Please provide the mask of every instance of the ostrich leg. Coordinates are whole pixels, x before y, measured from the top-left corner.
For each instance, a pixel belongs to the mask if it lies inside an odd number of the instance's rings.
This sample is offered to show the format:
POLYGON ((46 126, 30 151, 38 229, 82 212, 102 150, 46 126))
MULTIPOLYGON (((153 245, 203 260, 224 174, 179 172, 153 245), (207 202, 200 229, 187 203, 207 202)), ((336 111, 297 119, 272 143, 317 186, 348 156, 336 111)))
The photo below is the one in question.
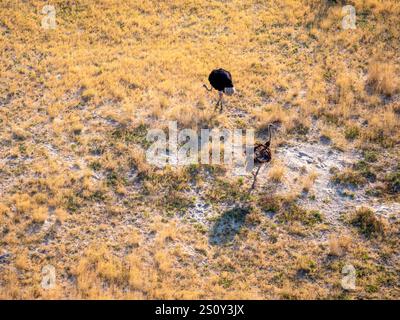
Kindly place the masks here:
POLYGON ((215 105, 215 110, 217 109, 220 104, 220 109, 222 112, 222 97, 223 93, 220 91, 218 92, 219 96, 216 106, 215 105))
POLYGON ((253 190, 255 188, 257 176, 261 168, 261 164, 257 169, 256 173, 254 174, 253 175, 254 179, 250 190, 253 190))

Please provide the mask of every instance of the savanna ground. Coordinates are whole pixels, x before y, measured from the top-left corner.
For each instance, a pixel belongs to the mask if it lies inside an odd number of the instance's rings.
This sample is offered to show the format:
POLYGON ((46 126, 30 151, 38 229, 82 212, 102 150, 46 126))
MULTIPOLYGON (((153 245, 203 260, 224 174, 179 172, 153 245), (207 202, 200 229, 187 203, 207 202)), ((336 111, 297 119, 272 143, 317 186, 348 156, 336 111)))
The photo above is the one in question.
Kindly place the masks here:
POLYGON ((164 1, 42 1, 1 0, 0 8, 0 299, 42 298, 143 299, 175 298, 332 299, 400 299, 399 213, 400 173, 400 103, 399 86, 400 64, 400 2, 392 0, 319 1, 315 0, 229 1, 178 0, 164 1), (273 122, 278 129, 273 142, 274 161, 261 172, 255 191, 248 193, 252 177, 234 177, 226 166, 206 165, 159 169, 149 165, 145 158, 147 129, 166 128, 169 120, 176 120, 181 128, 199 129, 209 127, 255 129, 259 139, 264 138, 266 125, 273 122), (224 113, 214 112, 215 97, 201 88, 211 70, 220 66, 232 72, 238 93, 228 98, 224 113), (55 31, 41 29, 42 9, 45 4, 54 5, 57 11, 55 31), (357 15, 357 29, 342 30, 343 4, 355 5, 357 15), (342 269, 349 263, 356 269, 356 290, 344 290, 341 285, 342 269), (56 268, 56 287, 49 290, 41 288, 42 268, 49 263, 56 268))

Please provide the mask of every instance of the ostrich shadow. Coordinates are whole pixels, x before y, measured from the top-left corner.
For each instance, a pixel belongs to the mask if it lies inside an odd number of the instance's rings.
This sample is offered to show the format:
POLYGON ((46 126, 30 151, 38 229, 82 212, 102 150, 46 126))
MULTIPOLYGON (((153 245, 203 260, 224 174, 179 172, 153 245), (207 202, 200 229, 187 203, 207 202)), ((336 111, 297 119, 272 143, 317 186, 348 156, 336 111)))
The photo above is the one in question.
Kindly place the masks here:
POLYGON ((246 216, 250 211, 248 208, 235 207, 235 208, 226 211, 217 219, 210 232, 209 237, 209 243, 212 245, 224 245, 231 242, 244 224, 246 216))

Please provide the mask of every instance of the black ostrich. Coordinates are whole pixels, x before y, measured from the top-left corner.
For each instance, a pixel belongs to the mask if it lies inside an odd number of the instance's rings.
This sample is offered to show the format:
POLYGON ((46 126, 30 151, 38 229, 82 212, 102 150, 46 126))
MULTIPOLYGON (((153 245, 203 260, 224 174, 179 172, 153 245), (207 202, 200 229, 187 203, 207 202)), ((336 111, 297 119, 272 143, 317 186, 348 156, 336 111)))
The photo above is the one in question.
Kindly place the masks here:
POLYGON ((220 69, 216 69, 211 72, 208 78, 212 88, 208 88, 205 84, 203 85, 209 92, 213 88, 219 92, 219 98, 215 107, 216 109, 220 104, 220 111, 222 111, 223 105, 223 95, 224 93, 229 96, 233 95, 235 93, 235 89, 233 84, 232 77, 230 72, 221 68, 220 69))
POLYGON ((255 174, 253 174, 254 178, 251 188, 251 190, 255 188, 255 187, 257 176, 263 164, 270 162, 272 159, 272 155, 270 147, 271 143, 272 133, 272 129, 274 129, 274 125, 270 124, 268 126, 268 140, 263 144, 255 144, 254 149, 254 166, 257 167, 255 174))

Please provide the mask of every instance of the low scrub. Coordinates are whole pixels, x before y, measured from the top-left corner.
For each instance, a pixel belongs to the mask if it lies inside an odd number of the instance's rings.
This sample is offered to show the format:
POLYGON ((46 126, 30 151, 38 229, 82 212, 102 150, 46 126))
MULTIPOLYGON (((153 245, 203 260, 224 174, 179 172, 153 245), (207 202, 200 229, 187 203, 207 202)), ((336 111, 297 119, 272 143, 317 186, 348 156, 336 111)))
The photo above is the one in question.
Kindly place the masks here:
POLYGON ((371 209, 367 208, 360 208, 353 213, 350 219, 350 223, 358 228, 360 232, 369 238, 379 236, 384 236, 385 232, 385 224, 382 219, 378 218, 375 213, 371 209))

